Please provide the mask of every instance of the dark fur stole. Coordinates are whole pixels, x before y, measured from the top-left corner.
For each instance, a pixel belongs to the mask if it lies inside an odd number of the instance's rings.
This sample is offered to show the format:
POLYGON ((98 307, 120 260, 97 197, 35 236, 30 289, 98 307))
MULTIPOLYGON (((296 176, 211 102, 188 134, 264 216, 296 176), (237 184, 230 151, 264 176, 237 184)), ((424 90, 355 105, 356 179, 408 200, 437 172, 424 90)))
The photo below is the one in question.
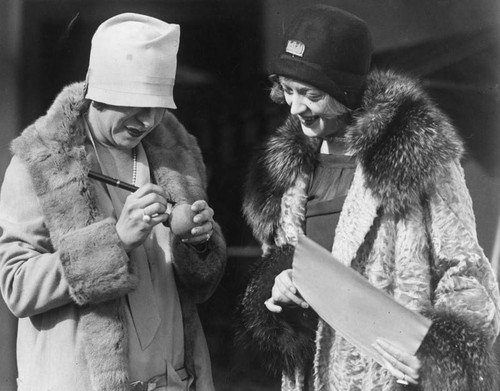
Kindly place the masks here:
POLYGON ((297 177, 301 174, 311 174, 317 162, 317 151, 320 140, 307 137, 302 132, 300 124, 296 118, 289 117, 285 122, 267 141, 257 152, 249 170, 245 186, 245 198, 243 204, 243 213, 253 231, 255 238, 264 243, 272 243, 280 213, 280 204, 283 193, 294 184, 297 177))
POLYGON ((351 150, 357 157, 365 172, 367 185, 382 202, 387 213, 404 214, 408 207, 419 202, 424 194, 431 192, 436 179, 446 167, 448 162, 461 156, 463 149, 462 142, 448 118, 413 79, 390 72, 375 71, 370 74, 361 106, 354 115, 354 122, 347 132, 347 139, 351 150))

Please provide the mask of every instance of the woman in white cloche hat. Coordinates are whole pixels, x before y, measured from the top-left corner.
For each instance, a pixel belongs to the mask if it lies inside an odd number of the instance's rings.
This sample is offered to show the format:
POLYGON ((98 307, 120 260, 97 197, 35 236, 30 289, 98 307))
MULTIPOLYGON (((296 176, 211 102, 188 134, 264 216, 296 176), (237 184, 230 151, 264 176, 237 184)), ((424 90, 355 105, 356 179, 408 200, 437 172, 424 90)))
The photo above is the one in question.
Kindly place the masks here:
POLYGON ((225 265, 225 242, 206 197, 206 172, 197 142, 169 110, 175 108, 173 94, 180 27, 148 16, 126 13, 111 18, 99 26, 93 38, 87 80, 64 88, 47 112, 12 142, 13 157, 2 186, 0 206, 0 288, 8 308, 19 318, 17 352, 19 391, 38 391, 213 390, 209 356, 195 305, 211 295, 220 279, 225 265), (128 190, 101 182, 103 176, 128 185, 128 190), (188 229, 175 231, 173 222, 188 229), (100 179, 89 179, 89 172, 96 173, 100 179))

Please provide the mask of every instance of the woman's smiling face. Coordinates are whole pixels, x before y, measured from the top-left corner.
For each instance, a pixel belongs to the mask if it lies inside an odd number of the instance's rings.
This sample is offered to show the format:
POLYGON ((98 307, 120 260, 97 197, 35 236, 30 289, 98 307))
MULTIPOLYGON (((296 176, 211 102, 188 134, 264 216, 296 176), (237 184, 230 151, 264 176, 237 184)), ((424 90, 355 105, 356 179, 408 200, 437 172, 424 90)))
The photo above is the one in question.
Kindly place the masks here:
POLYGON ((345 128, 345 116, 348 112, 347 108, 326 93, 308 84, 283 77, 279 77, 279 82, 283 90, 286 103, 289 105, 291 114, 298 117, 300 121, 303 133, 309 137, 319 137, 324 138, 342 133, 345 128))
POLYGON ((127 107, 107 105, 101 104, 102 108, 98 109, 92 104, 89 109, 89 118, 96 137, 102 144, 119 149, 132 149, 149 133, 159 124, 165 112, 165 108, 149 108, 127 107))

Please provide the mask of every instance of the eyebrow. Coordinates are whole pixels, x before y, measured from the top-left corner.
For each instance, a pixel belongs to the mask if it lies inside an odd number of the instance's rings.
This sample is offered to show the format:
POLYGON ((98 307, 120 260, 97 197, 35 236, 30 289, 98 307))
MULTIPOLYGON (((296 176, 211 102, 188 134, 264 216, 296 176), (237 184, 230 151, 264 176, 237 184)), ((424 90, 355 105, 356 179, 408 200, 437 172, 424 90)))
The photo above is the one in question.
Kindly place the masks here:
MULTIPOLYGON (((308 92, 311 92, 317 94, 322 94, 324 93, 320 90, 314 87, 309 87, 303 86, 295 89, 301 94, 304 94, 308 92)), ((284 79, 279 81, 282 87, 287 88, 294 89, 287 83, 292 82, 293 84, 293 80, 284 79)))
MULTIPOLYGON (((303 94, 308 92, 312 92, 320 94, 321 92, 321 91, 313 87, 309 87, 303 86, 304 87, 295 88, 299 93, 303 94)), ((285 82, 281 82, 282 86, 286 88, 293 89, 292 87, 285 82)))

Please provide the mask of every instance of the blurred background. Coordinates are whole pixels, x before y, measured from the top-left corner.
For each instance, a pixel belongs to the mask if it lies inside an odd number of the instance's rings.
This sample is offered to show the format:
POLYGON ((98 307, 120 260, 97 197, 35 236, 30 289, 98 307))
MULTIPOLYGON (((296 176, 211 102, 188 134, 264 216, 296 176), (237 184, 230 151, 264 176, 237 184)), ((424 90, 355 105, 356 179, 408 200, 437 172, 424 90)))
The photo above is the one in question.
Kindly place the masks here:
MULTIPOLYGON (((232 344, 234 308, 245 284, 248 271, 258 258, 259 249, 241 216, 242 187, 246 168, 255 146, 284 118, 287 109, 271 103, 268 97, 267 67, 289 19, 301 7, 320 2, 310 0, 0 0, 0 181, 10 159, 9 142, 24 128, 44 113, 64 85, 85 79, 92 35, 99 24, 113 15, 124 12, 144 13, 182 26, 175 97, 178 108, 174 113, 198 139, 209 173, 209 198, 227 239, 229 258, 226 273, 214 296, 199 308, 211 352, 217 390, 279 390, 279 379, 266 374, 258 359, 250 357, 232 344)), ((373 34, 375 46, 374 66, 393 68, 420 78, 437 103, 451 118, 466 142, 467 154, 463 163, 476 214, 479 240, 497 273, 500 256, 500 4, 497 0, 374 0, 326 0, 321 2, 341 7, 358 15, 367 22, 373 34)), ((0 299, 0 391, 15 391, 15 320, 0 299)))

